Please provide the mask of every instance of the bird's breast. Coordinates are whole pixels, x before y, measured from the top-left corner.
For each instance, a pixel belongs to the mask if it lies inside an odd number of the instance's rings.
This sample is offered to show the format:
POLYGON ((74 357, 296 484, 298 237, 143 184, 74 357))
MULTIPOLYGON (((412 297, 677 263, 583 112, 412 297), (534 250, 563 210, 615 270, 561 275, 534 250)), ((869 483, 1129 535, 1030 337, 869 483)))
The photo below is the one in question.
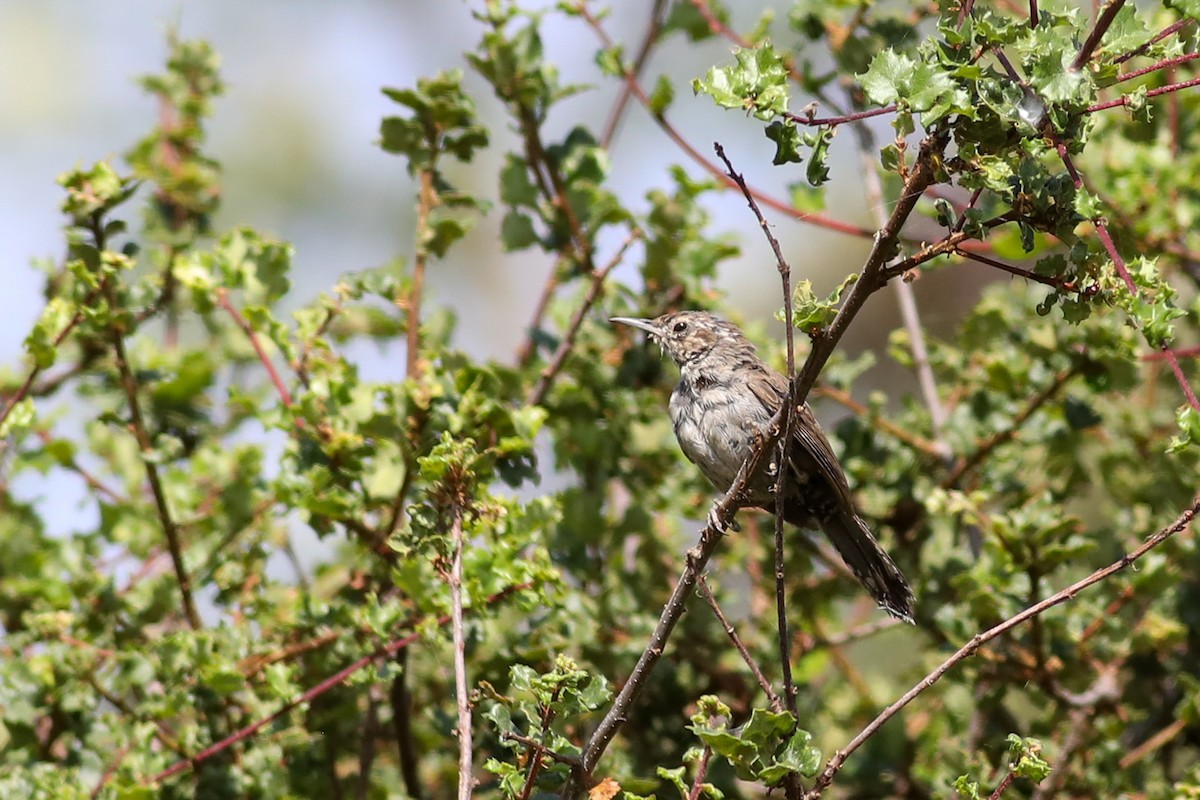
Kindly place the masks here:
POLYGON ((703 374, 684 375, 672 395, 669 408, 670 415, 679 444, 685 455, 698 466, 707 479, 722 492, 728 489, 749 452, 755 433, 768 419, 764 409, 744 387, 703 374))

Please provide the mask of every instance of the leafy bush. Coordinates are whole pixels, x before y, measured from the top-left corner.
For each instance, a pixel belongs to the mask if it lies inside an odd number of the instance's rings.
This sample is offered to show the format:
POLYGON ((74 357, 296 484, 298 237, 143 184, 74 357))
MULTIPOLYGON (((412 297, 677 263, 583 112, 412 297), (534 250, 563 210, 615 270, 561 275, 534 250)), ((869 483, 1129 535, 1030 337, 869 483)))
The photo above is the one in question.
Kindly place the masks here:
POLYGON ((0 667, 0 794, 6 797, 432 797, 635 796, 750 797, 779 784, 786 796, 1200 796, 1200 588, 1194 538, 1200 410, 1190 380, 1200 318, 1199 147, 1194 2, 1145 9, 1109 1, 1094 18, 1068 4, 880 6, 800 0, 741 34, 717 2, 653 2, 642 48, 632 57, 610 40, 600 10, 581 0, 538 13, 490 0, 476 14, 482 37, 465 62, 503 104, 506 119, 482 119, 458 70, 386 91, 397 111, 381 123, 381 147, 404 159, 415 182, 416 247, 408 263, 351 272, 313 299, 291 292, 289 246, 246 228, 213 230, 221 171, 205 148, 204 125, 221 82, 207 44, 172 40, 166 71, 143 84, 171 113, 118 164, 101 163, 62 175, 67 256, 46 271, 46 307, 26 339, 27 363, 3 378, 4 513, 0 518, 0 603, 7 655, 0 667), (606 318, 722 305, 712 279, 739 242, 713 234, 708 196, 743 190, 751 208, 871 241, 863 268, 825 298, 778 260, 788 341, 761 341, 763 354, 794 377, 793 394, 844 409, 833 437, 864 512, 916 586, 917 626, 899 626, 873 609, 826 543, 789 531, 772 547, 769 518, 743 512, 733 533, 734 494, 709 513, 711 492, 680 456, 663 406, 675 376, 653 348, 606 318), (455 256, 472 225, 497 216, 503 249, 547 254, 555 265, 515 358, 483 363, 451 347, 454 318, 424 297, 426 271, 455 256), (719 37, 737 48, 691 85, 719 106, 740 111, 775 145, 774 164, 803 175, 787 200, 747 184, 723 150, 670 123, 678 75, 650 76, 656 47, 719 37), (598 64, 622 90, 606 131, 562 126, 561 102, 591 88, 563 84, 540 39, 547 13, 595 32, 598 64), (620 118, 641 105, 679 152, 671 183, 630 200, 612 189, 609 148, 620 118), (837 347, 872 293, 895 292, 907 314, 885 357, 917 375, 917 395, 856 390, 877 357, 847 358, 837 347), (971 264, 1002 272, 947 339, 926 335, 908 285, 971 264), (65 471, 85 483, 97 522, 64 538, 46 530, 53 498, 15 495, 13 476, 65 471), (823 212, 825 186, 844 180, 828 159, 841 130, 866 161, 865 198, 880 213, 876 232, 823 212), (313 574, 276 575, 265 566, 304 527, 337 546, 313 574), (363 380, 353 344, 406 340, 405 380, 363 380), (455 183, 506 126, 518 134, 485 196, 455 183), (896 137, 879 149, 865 119, 889 119, 896 137), (67 409, 88 409, 80 431, 62 429, 67 409))

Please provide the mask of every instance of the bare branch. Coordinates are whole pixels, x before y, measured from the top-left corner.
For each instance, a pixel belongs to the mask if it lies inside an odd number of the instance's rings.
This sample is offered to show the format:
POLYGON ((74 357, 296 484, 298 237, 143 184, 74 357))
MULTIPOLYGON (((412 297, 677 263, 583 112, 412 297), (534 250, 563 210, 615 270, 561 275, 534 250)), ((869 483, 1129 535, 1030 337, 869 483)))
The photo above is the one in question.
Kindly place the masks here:
POLYGON ((806 800, 816 800, 830 784, 849 756, 857 750, 887 722, 914 699, 928 689, 955 666, 975 653, 981 646, 1046 611, 1070 600, 1083 590, 1125 569, 1142 558, 1148 552, 1189 526, 1200 511, 1200 494, 1171 524, 1158 531, 1132 552, 1004 621, 974 637, 882 712, 843 748, 832 757, 808 794, 806 800))
POLYGON ((576 336, 587 314, 599 298, 605 282, 609 275, 622 261, 629 247, 643 235, 640 229, 633 228, 611 260, 602 268, 592 274, 589 289, 583 301, 576 310, 551 361, 543 371, 526 401, 526 405, 539 405, 544 399, 546 394, 574 347, 576 336))
POLYGON ((1118 13, 1126 0, 1111 0, 1104 8, 1069 69, 1076 72, 1087 63, 1098 46, 1103 36, 1114 21, 1118 13))
POLYGON ((700 592, 714 613, 729 638, 754 676, 766 696, 773 711, 780 711, 784 708, 780 699, 738 635, 735 628, 722 611, 710 589, 703 574, 698 580, 697 584, 700 592))
POLYGON ((457 729, 459 744, 459 765, 458 800, 470 800, 474 785, 471 710, 466 673, 464 615, 462 594, 464 537, 462 525, 463 521, 463 509, 456 504, 452 511, 451 534, 453 549, 451 569, 448 577, 451 594, 455 689, 458 720, 457 729))

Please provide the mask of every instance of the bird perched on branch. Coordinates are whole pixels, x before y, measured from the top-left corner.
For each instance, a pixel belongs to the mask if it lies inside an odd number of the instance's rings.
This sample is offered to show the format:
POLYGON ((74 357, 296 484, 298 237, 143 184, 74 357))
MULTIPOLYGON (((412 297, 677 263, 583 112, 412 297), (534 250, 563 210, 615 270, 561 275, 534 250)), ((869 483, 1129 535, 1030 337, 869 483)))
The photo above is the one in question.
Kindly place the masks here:
MULTIPOLYGON (((760 360, 753 345, 736 326, 706 312, 682 311, 651 319, 615 317, 612 321, 644 330, 680 368, 680 380, 670 397, 669 412, 681 449, 719 491, 727 493, 759 434, 778 410, 788 394, 788 380, 760 360)), ((786 521, 801 528, 820 528, 864 587, 883 609, 911 623, 914 597, 906 579, 854 509, 846 477, 808 405, 801 404, 794 415, 782 514, 786 521)), ((747 483, 746 503, 775 514, 776 454, 771 452, 747 483)))

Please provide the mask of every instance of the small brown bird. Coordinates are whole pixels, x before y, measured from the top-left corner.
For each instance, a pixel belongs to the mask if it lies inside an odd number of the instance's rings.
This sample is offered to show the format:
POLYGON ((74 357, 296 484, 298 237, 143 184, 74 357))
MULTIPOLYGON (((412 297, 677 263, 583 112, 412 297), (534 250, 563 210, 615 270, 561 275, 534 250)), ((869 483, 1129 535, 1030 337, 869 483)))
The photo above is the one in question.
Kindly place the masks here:
MULTIPOLYGON (((737 327, 704 311, 681 311, 651 320, 617 317, 611 321, 643 329, 680 368, 680 380, 670 397, 669 412, 682 451, 720 492, 727 492, 751 449, 756 435, 769 421, 787 396, 788 380, 767 366, 756 354, 754 346, 737 327)), ((865 588, 883 609, 911 623, 914 597, 908 582, 854 509, 846 477, 808 405, 799 405, 794 420, 783 514, 785 521, 802 528, 820 527, 865 588)), ((748 504, 775 513, 775 464, 764 464, 748 483, 748 504)))

